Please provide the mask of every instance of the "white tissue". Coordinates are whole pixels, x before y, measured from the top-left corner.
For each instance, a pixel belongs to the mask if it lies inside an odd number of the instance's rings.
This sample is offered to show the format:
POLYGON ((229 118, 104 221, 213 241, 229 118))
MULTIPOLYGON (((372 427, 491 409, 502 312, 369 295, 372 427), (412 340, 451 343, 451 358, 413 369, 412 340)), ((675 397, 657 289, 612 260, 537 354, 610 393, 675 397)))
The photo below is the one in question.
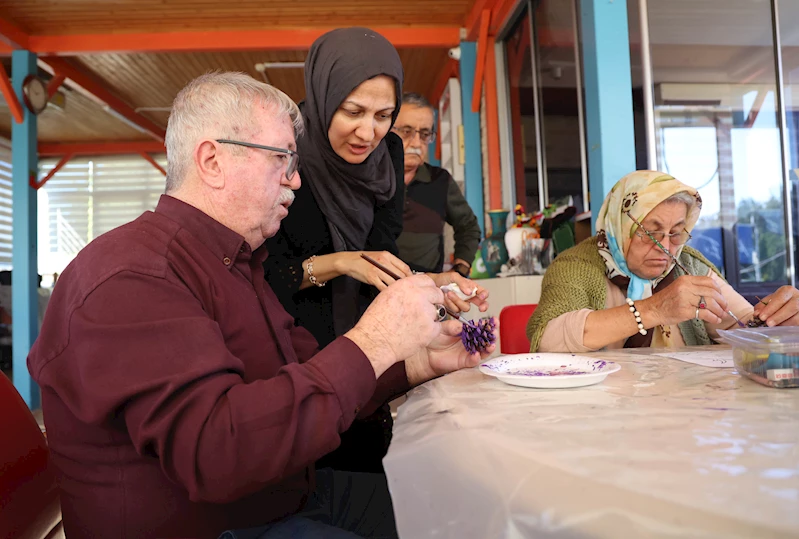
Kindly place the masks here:
POLYGON ((464 294, 456 283, 450 283, 449 285, 441 286, 441 290, 446 294, 448 291, 452 291, 457 295, 459 299, 466 301, 476 296, 477 292, 477 287, 474 288, 470 294, 464 294))

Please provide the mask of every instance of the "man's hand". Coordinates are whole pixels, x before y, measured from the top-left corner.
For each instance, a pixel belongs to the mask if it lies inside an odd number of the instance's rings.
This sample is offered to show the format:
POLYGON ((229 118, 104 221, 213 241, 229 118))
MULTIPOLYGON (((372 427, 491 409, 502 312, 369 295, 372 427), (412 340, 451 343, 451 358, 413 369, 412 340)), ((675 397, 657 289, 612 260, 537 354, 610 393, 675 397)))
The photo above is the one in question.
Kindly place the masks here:
MULTIPOLYGON (((411 357, 407 358, 405 363, 407 376, 410 384, 414 386, 434 378, 460 369, 474 367, 496 350, 496 345, 492 345, 483 353, 469 354, 463 346, 460 336, 462 325, 459 321, 447 321, 440 324, 441 331, 439 336, 431 342, 428 346, 411 357)), ((494 331, 498 335, 498 326, 494 331)))
POLYGON ((436 305, 444 303, 444 294, 427 275, 415 275, 396 282, 378 295, 353 329, 344 334, 361 349, 370 361, 378 377, 393 364, 417 353, 439 336, 441 332, 436 305))
POLYGON ((779 325, 784 326, 795 326, 799 325, 799 290, 791 286, 785 285, 756 304, 754 310, 754 316, 767 322, 767 325, 771 327, 779 325))

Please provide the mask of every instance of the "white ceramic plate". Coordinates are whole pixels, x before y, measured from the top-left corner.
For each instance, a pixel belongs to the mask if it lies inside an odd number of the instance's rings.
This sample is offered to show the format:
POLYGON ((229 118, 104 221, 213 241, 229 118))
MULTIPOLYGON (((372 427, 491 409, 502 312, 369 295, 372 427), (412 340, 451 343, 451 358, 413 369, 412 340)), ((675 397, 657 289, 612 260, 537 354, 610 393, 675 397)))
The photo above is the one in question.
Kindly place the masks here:
POLYGON ((586 386, 600 383, 610 374, 618 371, 622 367, 614 362, 570 354, 544 353, 530 353, 526 354, 504 355, 483 363, 478 368, 484 374, 495 377, 507 384, 535 388, 566 388, 586 386))

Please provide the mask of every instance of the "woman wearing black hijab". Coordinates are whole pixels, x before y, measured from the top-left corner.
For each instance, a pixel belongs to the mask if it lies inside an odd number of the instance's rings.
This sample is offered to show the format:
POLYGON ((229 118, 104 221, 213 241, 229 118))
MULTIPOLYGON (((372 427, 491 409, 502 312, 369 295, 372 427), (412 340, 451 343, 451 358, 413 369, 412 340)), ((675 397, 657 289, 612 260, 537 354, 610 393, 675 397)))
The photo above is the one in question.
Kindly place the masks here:
MULTIPOLYGON (((353 327, 378 291, 389 285, 394 279, 359 257, 364 251, 401 277, 413 274, 397 256, 396 238, 401 234, 404 197, 403 178, 403 142, 391 129, 401 106, 403 70, 397 50, 382 36, 366 28, 346 28, 328 32, 313 43, 305 63, 306 100, 300 104, 307 133, 297 141, 302 184, 278 234, 267 241, 269 256, 264 265, 266 279, 288 312, 295 318, 296 324, 310 330, 322 348, 353 327)), ((317 463, 317 468, 328 467, 345 471, 382 472, 382 461, 391 438, 392 420, 387 403, 376 410, 364 410, 343 437, 340 447, 317 463)), ((404 365, 398 363, 377 381, 401 388, 401 380, 407 382, 404 365)), ((433 277, 440 286, 454 281, 468 290, 475 285, 453 273, 433 277)), ((468 310, 469 306, 450 295, 447 303, 456 310, 468 310)), ((485 296, 474 302, 482 306, 485 296)))

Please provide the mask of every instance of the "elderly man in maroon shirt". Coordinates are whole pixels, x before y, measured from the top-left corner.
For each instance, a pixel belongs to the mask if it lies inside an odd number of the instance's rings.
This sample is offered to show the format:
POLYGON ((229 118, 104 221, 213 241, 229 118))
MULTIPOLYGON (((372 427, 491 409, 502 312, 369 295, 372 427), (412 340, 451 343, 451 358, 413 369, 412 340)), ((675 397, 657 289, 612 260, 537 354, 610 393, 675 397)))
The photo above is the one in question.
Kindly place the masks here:
POLYGON ((314 499, 315 532, 287 531, 287 535, 335 537, 342 526, 375 535, 383 532, 358 528, 352 514, 372 512, 371 504, 340 495, 342 490, 358 491, 357 477, 333 484, 326 477, 324 495, 315 498, 313 462, 339 445, 339 436, 355 418, 418 383, 456 369, 475 365, 481 358, 468 355, 458 341, 459 322, 437 322, 435 304, 443 301, 442 293, 426 275, 403 279, 380 294, 355 328, 319 352, 309 332, 295 326, 263 278, 264 240, 276 232, 300 184, 294 138, 302 127, 298 107, 284 94, 243 74, 222 73, 202 76, 183 89, 174 102, 166 137, 168 168, 167 191, 153 211, 92 241, 64 271, 53 294, 40 335, 28 357, 29 370, 42 389, 42 403, 53 462, 59 478, 65 532, 69 538, 216 538, 222 531, 289 522, 314 499), (350 513, 344 520, 332 514, 344 510, 350 513))

